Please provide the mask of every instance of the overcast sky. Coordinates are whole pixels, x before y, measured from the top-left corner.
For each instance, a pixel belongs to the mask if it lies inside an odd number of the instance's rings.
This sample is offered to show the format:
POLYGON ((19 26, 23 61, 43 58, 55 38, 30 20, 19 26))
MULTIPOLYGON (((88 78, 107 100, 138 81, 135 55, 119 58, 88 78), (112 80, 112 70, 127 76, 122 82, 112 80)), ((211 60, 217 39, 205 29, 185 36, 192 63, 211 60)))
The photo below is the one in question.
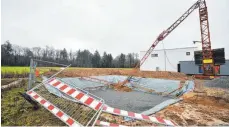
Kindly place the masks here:
MULTIPOLYGON (((121 53, 137 52, 144 51, 148 49, 152 43, 161 32, 166 29, 186 11, 195 1, 193 0, 2 0, 2 37, 1 44, 8 40, 12 43, 25 47, 33 47, 37 46, 44 47, 47 45, 52 46, 57 49, 63 49, 64 47, 68 50, 88 49, 93 52, 97 49, 101 52, 106 51, 115 55, 121 53)), ((207 0, 209 16, 211 39, 213 48, 225 48, 227 58, 229 58, 229 0, 207 0)), ((199 23, 198 10, 196 10, 178 27, 164 40, 165 48, 176 48, 194 46, 192 43, 193 40, 200 40, 200 27, 199 23)), ((156 49, 161 49, 163 45, 159 44, 156 49)))

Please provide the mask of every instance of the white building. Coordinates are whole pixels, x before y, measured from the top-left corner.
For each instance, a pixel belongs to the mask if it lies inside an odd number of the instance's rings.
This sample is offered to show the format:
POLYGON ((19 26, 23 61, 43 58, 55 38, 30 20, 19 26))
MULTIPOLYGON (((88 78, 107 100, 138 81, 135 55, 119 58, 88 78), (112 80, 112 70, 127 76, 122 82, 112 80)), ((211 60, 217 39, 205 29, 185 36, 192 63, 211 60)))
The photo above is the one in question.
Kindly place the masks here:
MULTIPOLYGON (((179 63, 179 61, 194 61, 194 51, 198 50, 198 47, 187 47, 186 48, 164 49, 166 50, 154 50, 149 56, 143 64, 141 65, 140 70, 143 71, 172 71, 177 72, 178 70, 177 66, 179 63)), ((147 51, 141 51, 140 54, 140 59, 143 57, 146 52, 147 51)))

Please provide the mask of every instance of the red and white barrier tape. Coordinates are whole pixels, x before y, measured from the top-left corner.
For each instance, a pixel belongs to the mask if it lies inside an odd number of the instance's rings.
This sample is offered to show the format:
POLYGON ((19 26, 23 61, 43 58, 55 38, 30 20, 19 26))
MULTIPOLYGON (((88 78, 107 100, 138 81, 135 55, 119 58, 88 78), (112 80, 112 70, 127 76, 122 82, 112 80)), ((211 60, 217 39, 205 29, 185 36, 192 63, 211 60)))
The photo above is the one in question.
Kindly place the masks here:
MULTIPOLYGON (((97 110, 101 107, 102 103, 92 97, 91 97, 88 95, 86 95, 80 91, 76 89, 71 87, 68 85, 64 83, 61 83, 59 80, 55 79, 51 79, 53 80, 49 81, 49 84, 53 86, 59 90, 65 93, 79 101, 84 104, 85 104, 94 109, 97 110)), ((110 107, 105 105, 104 107, 103 105, 103 111, 109 113, 121 116, 124 116, 140 120, 144 120, 151 121, 151 122, 160 124, 167 125, 175 126, 176 124, 172 121, 160 118, 161 117, 154 117, 141 114, 127 111, 115 108, 110 107)))
POLYGON ((103 111, 109 113, 117 115, 129 117, 140 120, 144 120, 151 121, 151 122, 165 125, 175 126, 176 124, 172 121, 163 119, 159 117, 154 117, 141 114, 127 111, 115 108, 110 107, 106 105, 104 106, 103 107, 103 111))
POLYGON ((45 99, 35 92, 33 91, 28 91, 27 94, 35 100, 44 107, 58 118, 69 126, 74 127, 80 127, 81 125, 76 121, 72 118, 62 111, 57 107, 45 99))
POLYGON ((97 120, 96 123, 97 125, 108 126, 122 127, 127 127, 127 126, 116 124, 102 121, 97 120))
MULTIPOLYGON (((35 92, 33 91, 28 91, 27 94, 40 104, 53 114, 58 118, 69 126, 74 127, 80 127, 81 125, 72 118, 62 111, 57 107, 51 103, 35 92)), ((122 127, 126 127, 127 126, 106 122, 97 120, 96 123, 97 125, 110 126, 122 127)))
POLYGON ((78 101, 90 107, 95 110, 99 110, 101 107, 102 106, 102 102, 98 100, 95 99, 87 94, 84 93, 74 88, 73 88, 70 86, 56 79, 53 79, 49 81, 49 84, 56 88, 62 92, 72 97, 78 101))

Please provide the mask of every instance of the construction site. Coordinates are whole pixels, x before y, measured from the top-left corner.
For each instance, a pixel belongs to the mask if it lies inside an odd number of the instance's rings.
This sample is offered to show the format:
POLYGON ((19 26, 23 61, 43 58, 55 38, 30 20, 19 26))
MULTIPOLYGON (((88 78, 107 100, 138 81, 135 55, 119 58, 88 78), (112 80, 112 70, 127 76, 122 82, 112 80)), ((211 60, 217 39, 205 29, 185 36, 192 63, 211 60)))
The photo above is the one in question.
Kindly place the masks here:
POLYGON ((229 78, 226 74, 223 76, 216 74, 216 67, 223 65, 225 61, 221 63, 216 63, 217 54, 213 56, 211 45, 207 5, 205 0, 198 0, 180 17, 170 26, 160 34, 140 59, 140 61, 135 68, 126 69, 118 68, 71 68, 71 65, 67 65, 53 62, 30 58, 30 70, 29 77, 24 79, 20 78, 12 81, 4 81, 2 78, 1 89, 1 122, 2 126, 229 126, 229 78), (163 71, 144 71, 139 69, 154 51, 155 47, 169 35, 184 21, 193 12, 199 13, 202 49, 201 63, 197 65, 203 68, 203 74, 186 74, 181 72, 163 71), (41 74, 40 70, 45 65, 49 70, 41 74))

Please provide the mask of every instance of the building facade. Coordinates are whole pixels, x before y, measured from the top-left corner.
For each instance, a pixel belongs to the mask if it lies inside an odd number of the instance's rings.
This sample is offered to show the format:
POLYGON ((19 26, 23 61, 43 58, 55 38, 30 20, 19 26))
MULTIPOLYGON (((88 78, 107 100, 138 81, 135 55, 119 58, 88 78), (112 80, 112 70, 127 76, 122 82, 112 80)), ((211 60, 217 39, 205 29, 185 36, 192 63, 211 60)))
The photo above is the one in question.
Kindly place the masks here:
MULTIPOLYGON (((163 50, 154 50, 142 65, 141 64, 140 70, 143 71, 171 71, 176 72, 178 71, 178 67, 179 61, 194 61, 194 51, 197 51, 198 49, 198 47, 188 47, 184 48, 167 49, 163 50)), ((141 51, 140 54, 140 59, 143 57, 146 52, 147 51, 141 51)))

